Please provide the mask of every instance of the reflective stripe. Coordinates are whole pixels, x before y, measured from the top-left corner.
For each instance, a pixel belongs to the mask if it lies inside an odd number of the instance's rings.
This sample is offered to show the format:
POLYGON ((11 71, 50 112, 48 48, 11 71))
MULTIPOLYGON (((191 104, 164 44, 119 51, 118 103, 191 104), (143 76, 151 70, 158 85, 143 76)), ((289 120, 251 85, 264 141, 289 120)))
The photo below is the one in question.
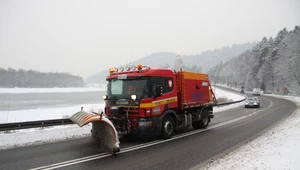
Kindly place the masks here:
POLYGON ((175 97, 173 97, 165 99, 154 101, 151 103, 140 103, 140 108, 148 108, 162 105, 167 104, 174 102, 178 101, 177 100, 177 96, 175 97))
POLYGON ((182 72, 184 78, 183 80, 189 79, 190 80, 199 80, 208 81, 208 76, 209 75, 205 74, 190 72, 182 72))

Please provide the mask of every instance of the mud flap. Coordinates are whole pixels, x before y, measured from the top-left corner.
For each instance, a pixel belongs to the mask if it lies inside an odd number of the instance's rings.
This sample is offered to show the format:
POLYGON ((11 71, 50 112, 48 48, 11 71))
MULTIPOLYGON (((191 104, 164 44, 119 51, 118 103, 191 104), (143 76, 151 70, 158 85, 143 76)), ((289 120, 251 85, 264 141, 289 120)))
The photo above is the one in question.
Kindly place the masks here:
POLYGON ((91 122, 92 124, 92 136, 96 141, 100 142, 102 149, 110 153, 115 155, 116 153, 120 151, 119 143, 118 134, 112 122, 103 114, 104 115, 89 113, 84 111, 80 111, 71 116, 70 119, 81 127, 91 122))

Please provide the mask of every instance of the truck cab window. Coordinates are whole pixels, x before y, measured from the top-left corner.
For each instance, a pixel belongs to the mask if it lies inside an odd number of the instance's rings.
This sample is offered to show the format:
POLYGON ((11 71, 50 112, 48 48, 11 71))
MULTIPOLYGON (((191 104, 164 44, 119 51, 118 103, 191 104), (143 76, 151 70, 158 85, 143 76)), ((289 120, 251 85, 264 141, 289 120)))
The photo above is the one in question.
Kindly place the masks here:
POLYGON ((123 89, 122 91, 123 81, 121 80, 112 80, 111 87, 111 94, 116 94, 118 95, 122 94, 123 89))
POLYGON ((164 77, 149 77, 147 84, 147 88, 149 91, 150 98, 151 97, 153 97, 153 86, 156 85, 161 85, 162 87, 163 94, 170 92, 173 90, 173 82, 172 78, 164 77))

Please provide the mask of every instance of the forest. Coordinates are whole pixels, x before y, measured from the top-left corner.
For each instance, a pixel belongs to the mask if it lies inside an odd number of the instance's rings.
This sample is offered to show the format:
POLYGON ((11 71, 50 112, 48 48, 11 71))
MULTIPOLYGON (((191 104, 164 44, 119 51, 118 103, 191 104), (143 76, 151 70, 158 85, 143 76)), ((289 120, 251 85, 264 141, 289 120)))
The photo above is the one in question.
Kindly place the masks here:
POLYGON ((18 70, 11 68, 6 69, 0 68, 0 87, 12 88, 17 87, 35 88, 36 87, 81 87, 85 85, 84 81, 81 77, 72 75, 68 73, 49 72, 45 72, 45 73, 37 71, 20 69, 18 70))
POLYGON ((285 94, 300 95, 300 26, 295 26, 294 30, 289 31, 285 28, 279 31, 275 38, 268 38, 264 37, 259 43, 250 50, 248 50, 240 55, 224 63, 220 62, 219 64, 209 71, 209 73, 211 80, 217 83, 222 83, 237 87, 245 86, 246 90, 251 90, 254 88, 260 88, 265 91, 277 94, 285 94))

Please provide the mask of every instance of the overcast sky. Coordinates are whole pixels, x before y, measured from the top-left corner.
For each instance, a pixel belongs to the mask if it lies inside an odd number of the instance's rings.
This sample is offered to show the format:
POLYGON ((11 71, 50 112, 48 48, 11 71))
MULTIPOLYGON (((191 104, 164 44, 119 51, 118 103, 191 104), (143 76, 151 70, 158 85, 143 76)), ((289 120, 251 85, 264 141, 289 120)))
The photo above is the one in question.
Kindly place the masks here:
POLYGON ((107 68, 124 64, 157 52, 165 51, 181 54, 199 54, 203 51, 241 43, 257 41, 265 37, 274 37, 279 31, 285 27, 289 30, 294 29, 295 25, 300 25, 300 0, 221 0, 217 1, 213 0, 105 0, 10 0, 0 0, 0 67, 6 68, 10 67, 16 69, 20 68, 44 71, 52 71, 67 72, 85 77, 96 73, 107 68))

